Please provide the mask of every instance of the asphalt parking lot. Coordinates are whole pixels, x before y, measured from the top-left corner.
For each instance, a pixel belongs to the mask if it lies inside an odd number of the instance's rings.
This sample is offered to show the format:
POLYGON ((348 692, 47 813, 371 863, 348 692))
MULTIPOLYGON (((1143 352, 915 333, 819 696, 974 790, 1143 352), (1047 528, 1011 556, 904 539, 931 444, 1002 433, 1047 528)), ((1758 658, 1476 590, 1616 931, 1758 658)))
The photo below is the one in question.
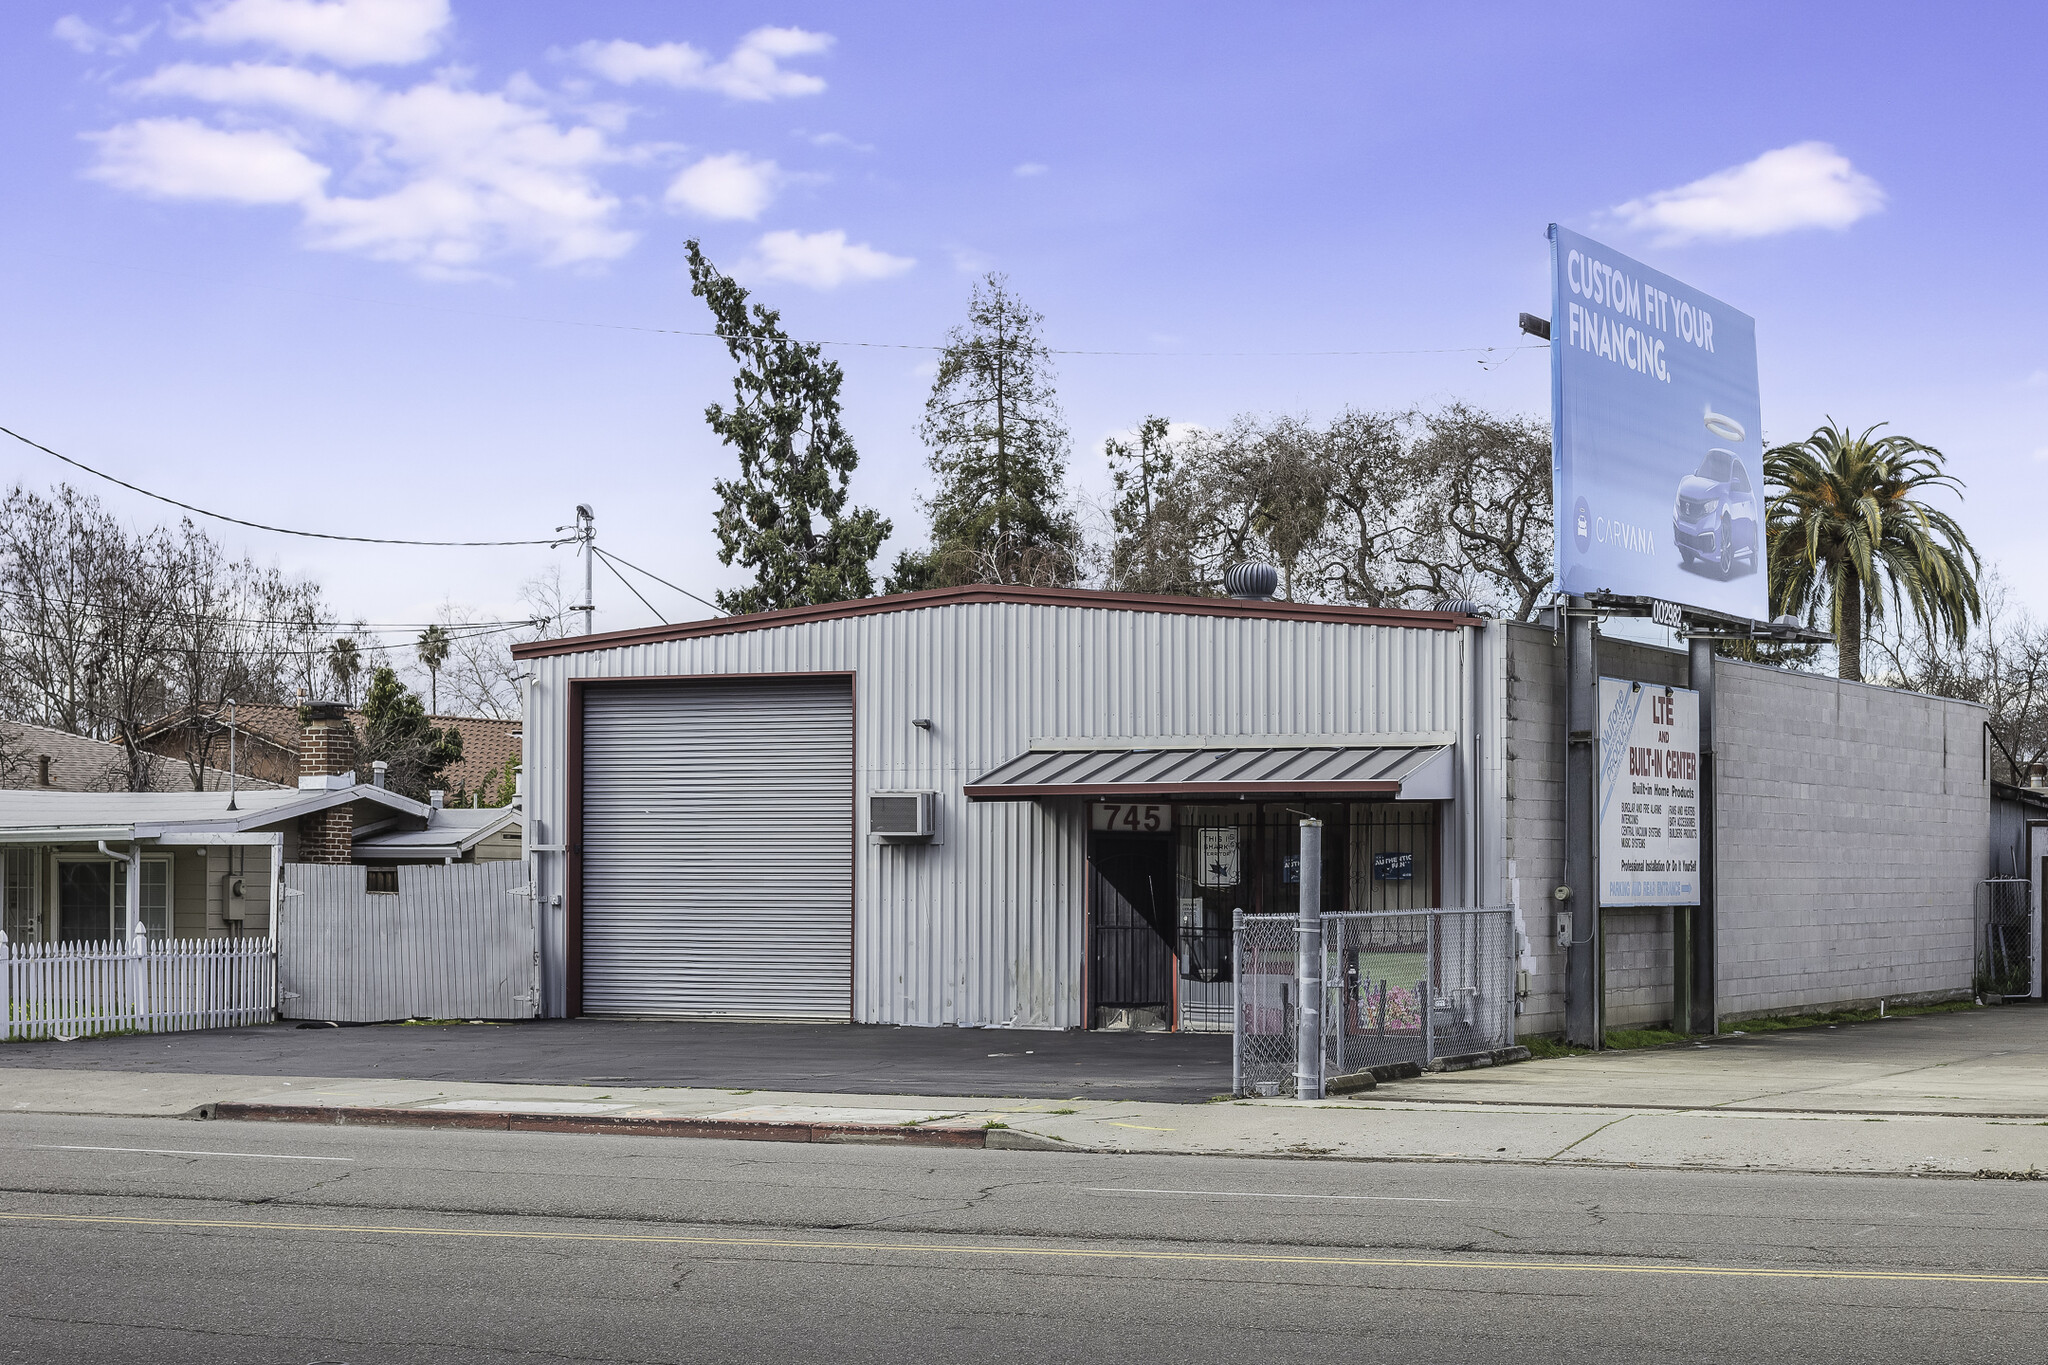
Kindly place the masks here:
POLYGON ((1200 1103, 1231 1090, 1231 1039, 1218 1035, 683 1021, 573 1019, 466 1025, 405 1025, 304 1029, 292 1024, 182 1034, 10 1044, 0 1048, 0 1067, 250 1076, 314 1076, 481 1082, 701 1087, 834 1093, 1113 1099, 1200 1103))

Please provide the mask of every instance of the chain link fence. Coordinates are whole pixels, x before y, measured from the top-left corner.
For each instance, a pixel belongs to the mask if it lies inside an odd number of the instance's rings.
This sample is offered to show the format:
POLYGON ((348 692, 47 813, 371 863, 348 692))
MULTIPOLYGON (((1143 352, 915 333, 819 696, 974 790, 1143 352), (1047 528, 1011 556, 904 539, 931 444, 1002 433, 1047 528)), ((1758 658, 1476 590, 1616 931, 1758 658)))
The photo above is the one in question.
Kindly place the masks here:
MULTIPOLYGON (((1324 1075, 1331 1078, 1404 1062, 1426 1067, 1439 1059, 1493 1051, 1513 1044, 1515 939, 1511 910, 1434 910, 1409 912, 1348 912, 1323 918, 1325 1007, 1323 1011, 1324 1075)), ((1245 915, 1238 920, 1235 944, 1237 1094, 1274 1095, 1293 1093, 1295 1068, 1297 917, 1290 915, 1245 915)))
POLYGON ((2025 878, 1994 878, 1980 883, 1978 902, 1978 939, 1976 947, 1976 989, 1983 995, 2029 996, 2034 986, 2032 884, 2025 878))

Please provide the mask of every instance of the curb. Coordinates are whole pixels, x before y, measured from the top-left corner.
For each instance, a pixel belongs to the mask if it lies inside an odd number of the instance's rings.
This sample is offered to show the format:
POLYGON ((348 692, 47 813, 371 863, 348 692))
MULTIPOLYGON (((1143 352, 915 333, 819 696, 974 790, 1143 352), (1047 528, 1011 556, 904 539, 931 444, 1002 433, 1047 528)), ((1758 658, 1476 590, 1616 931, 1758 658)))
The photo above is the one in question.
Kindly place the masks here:
POLYGON ((190 1113, 197 1119, 318 1123, 338 1125, 718 1139, 752 1141, 885 1144, 977 1148, 990 1147, 1044 1149, 1069 1149, 1064 1145, 1007 1130, 844 1123, 771 1123, 684 1117, 587 1116, 471 1110, 425 1110, 388 1107, 336 1107, 223 1101, 202 1105, 190 1113), (989 1140, 997 1132, 1003 1135, 1003 1141, 989 1140))

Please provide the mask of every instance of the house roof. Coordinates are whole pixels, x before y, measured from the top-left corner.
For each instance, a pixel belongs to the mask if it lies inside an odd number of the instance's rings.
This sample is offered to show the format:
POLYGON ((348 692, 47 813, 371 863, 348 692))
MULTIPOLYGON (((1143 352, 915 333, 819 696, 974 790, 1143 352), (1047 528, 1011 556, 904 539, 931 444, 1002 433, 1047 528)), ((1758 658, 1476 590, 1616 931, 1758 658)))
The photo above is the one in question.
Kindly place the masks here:
MULTIPOLYGON (((436 715, 429 718, 436 727, 457 729, 463 740, 463 758, 443 771, 440 781, 445 788, 479 791, 500 776, 508 759, 517 761, 521 753, 522 721, 479 717, 436 715)), ((251 702, 237 707, 237 728, 244 737, 296 758, 302 729, 298 705, 251 702)), ((156 737, 178 729, 190 721, 190 708, 154 722, 145 732, 145 737, 156 737)), ((363 711, 350 707, 345 714, 360 734, 364 724, 363 711)))
POLYGON ((1127 594, 1084 589, 997 585, 973 585, 912 592, 708 620, 519 643, 511 646, 514 659, 528 659, 895 612, 958 605, 996 603, 1150 612, 1183 615, 1232 616, 1354 625, 1377 625, 1446 630, 1480 623, 1480 618, 1458 613, 1172 595, 1127 594))
POLYGON ((518 829, 523 817, 519 806, 433 809, 425 829, 399 830, 357 838, 354 842, 355 856, 440 857, 459 857, 482 841, 508 829, 518 829))
POLYGON ((87 841, 99 839, 148 839, 174 833, 234 833, 261 830, 329 807, 365 800, 404 815, 425 818, 430 808, 387 789, 361 785, 342 788, 307 790, 279 788, 236 793, 234 811, 228 810, 225 792, 110 792, 0 791, 0 843, 87 841))
MULTIPOLYGON (((4 783, 10 788, 44 791, 125 791, 131 776, 127 754, 121 745, 44 726, 0 721, 0 740, 23 760, 23 769, 4 783), (50 757, 50 787, 41 787, 39 758, 50 757)), ((166 792, 191 791, 190 769, 185 762, 149 753, 151 790, 166 792)), ((206 789, 226 791, 229 774, 209 767, 202 771, 206 789)), ((243 789, 265 789, 276 785, 243 775, 236 784, 243 789)))

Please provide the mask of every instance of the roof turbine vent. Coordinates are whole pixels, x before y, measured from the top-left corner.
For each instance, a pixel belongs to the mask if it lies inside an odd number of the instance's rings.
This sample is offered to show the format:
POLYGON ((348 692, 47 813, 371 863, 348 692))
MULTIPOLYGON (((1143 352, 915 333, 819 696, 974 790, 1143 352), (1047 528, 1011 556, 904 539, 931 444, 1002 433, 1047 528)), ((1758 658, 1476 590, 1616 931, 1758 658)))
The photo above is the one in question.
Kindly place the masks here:
POLYGON ((1272 601, 1279 585, 1279 571, 1272 566, 1258 563, 1243 563, 1230 568, 1224 575, 1224 588, 1231 599, 1247 601, 1272 601))

